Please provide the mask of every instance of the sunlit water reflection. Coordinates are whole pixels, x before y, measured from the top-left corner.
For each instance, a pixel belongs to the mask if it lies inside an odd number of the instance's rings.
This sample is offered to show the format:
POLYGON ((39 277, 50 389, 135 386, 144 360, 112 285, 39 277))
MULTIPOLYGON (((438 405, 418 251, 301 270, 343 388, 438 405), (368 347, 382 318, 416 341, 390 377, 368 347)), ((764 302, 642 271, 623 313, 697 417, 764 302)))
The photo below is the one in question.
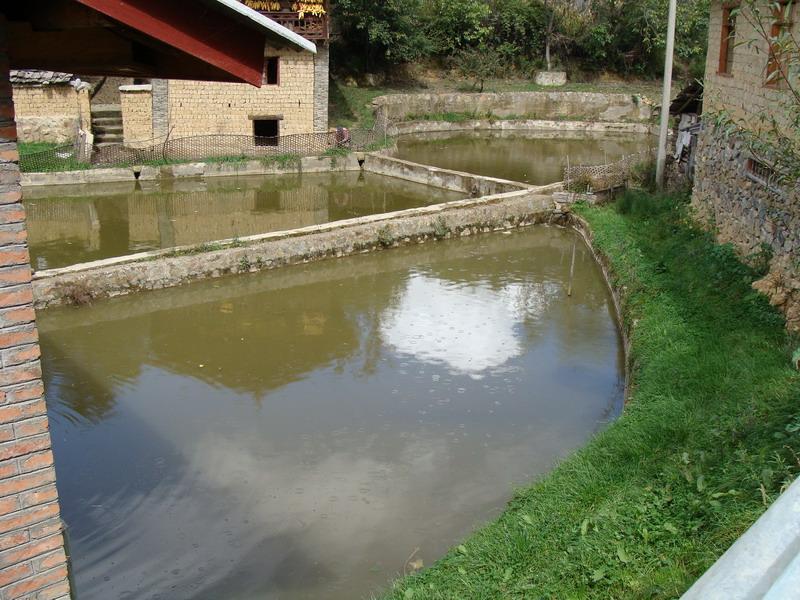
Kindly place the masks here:
POLYGON ((406 135, 398 139, 397 157, 403 159, 447 169, 529 183, 535 185, 545 185, 563 180, 563 168, 569 164, 603 164, 615 161, 626 155, 649 150, 655 143, 650 136, 590 133, 559 131, 477 131, 434 134, 406 135))
POLYGON ((180 180, 143 181, 106 184, 34 187, 26 190, 25 204, 32 265, 36 271, 145 251, 187 245, 303 227, 378 213, 382 213, 460 199, 463 195, 372 173, 341 172, 322 174, 300 174, 259 177, 234 177, 180 180))
POLYGON ((352 599, 366 596, 406 569, 411 555, 428 565, 474 528, 499 513, 515 485, 529 481, 581 444, 618 413, 622 397, 621 348, 606 287, 588 250, 578 241, 573 297, 565 296, 574 234, 559 229, 533 228, 508 235, 492 234, 198 284, 99 303, 87 308, 44 310, 40 318, 46 384, 64 518, 67 522, 79 599, 352 599))

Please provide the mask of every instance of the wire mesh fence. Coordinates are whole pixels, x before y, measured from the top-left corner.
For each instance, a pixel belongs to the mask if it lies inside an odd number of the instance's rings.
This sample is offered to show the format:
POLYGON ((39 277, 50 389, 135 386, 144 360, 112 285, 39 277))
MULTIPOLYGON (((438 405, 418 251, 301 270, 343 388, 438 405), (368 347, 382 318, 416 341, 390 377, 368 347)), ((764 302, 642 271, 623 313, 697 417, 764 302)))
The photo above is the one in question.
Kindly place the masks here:
POLYGON ((232 161, 253 159, 266 161, 280 157, 320 156, 329 153, 352 151, 369 151, 385 143, 387 138, 384 128, 341 130, 327 132, 266 137, 221 134, 171 138, 126 144, 89 145, 79 141, 73 144, 60 146, 36 153, 25 154, 20 157, 20 169, 25 172, 63 171, 107 167, 121 167, 137 165, 154 165, 196 161, 232 161))
POLYGON ((598 165, 568 165, 564 168, 563 179, 566 190, 574 192, 598 192, 610 190, 627 185, 635 174, 635 170, 638 166, 654 161, 656 149, 651 149, 624 156, 615 162, 598 165))

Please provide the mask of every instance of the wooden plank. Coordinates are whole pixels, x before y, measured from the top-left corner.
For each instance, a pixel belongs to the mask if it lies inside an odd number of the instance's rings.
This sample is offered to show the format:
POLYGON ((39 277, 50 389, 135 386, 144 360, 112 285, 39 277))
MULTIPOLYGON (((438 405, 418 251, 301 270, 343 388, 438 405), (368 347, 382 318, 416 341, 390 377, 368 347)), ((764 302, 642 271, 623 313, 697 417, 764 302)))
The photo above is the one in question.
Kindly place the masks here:
POLYGON ((191 0, 76 0, 82 4, 110 18, 150 37, 210 64, 242 81, 249 83, 257 87, 261 87, 264 62, 264 49, 266 36, 253 29, 241 25, 238 21, 191 0))

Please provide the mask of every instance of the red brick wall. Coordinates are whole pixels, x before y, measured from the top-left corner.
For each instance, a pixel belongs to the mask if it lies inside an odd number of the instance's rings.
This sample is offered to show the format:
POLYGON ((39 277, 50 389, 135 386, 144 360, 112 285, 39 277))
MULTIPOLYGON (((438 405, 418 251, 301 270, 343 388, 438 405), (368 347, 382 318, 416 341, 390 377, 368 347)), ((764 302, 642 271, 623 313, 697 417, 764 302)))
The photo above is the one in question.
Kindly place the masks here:
POLYGON ((64 544, 39 358, 38 336, 32 304, 31 269, 26 239, 25 216, 22 204, 13 106, 7 53, 4 16, 0 12, 0 600, 69 600, 70 593, 64 544))

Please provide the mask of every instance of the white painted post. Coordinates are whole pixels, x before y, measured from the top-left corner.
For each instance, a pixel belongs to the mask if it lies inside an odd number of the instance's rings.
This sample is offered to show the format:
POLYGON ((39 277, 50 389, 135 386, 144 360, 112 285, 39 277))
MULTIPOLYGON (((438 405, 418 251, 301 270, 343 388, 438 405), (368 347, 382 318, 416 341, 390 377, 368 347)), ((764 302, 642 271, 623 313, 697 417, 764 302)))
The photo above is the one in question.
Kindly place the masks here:
POLYGON ((667 39, 663 87, 661 107, 659 142, 656 173, 656 183, 659 189, 663 189, 667 149, 667 139, 669 119, 669 108, 671 96, 673 61, 675 38, 677 0, 670 0, 669 9, 667 39))

